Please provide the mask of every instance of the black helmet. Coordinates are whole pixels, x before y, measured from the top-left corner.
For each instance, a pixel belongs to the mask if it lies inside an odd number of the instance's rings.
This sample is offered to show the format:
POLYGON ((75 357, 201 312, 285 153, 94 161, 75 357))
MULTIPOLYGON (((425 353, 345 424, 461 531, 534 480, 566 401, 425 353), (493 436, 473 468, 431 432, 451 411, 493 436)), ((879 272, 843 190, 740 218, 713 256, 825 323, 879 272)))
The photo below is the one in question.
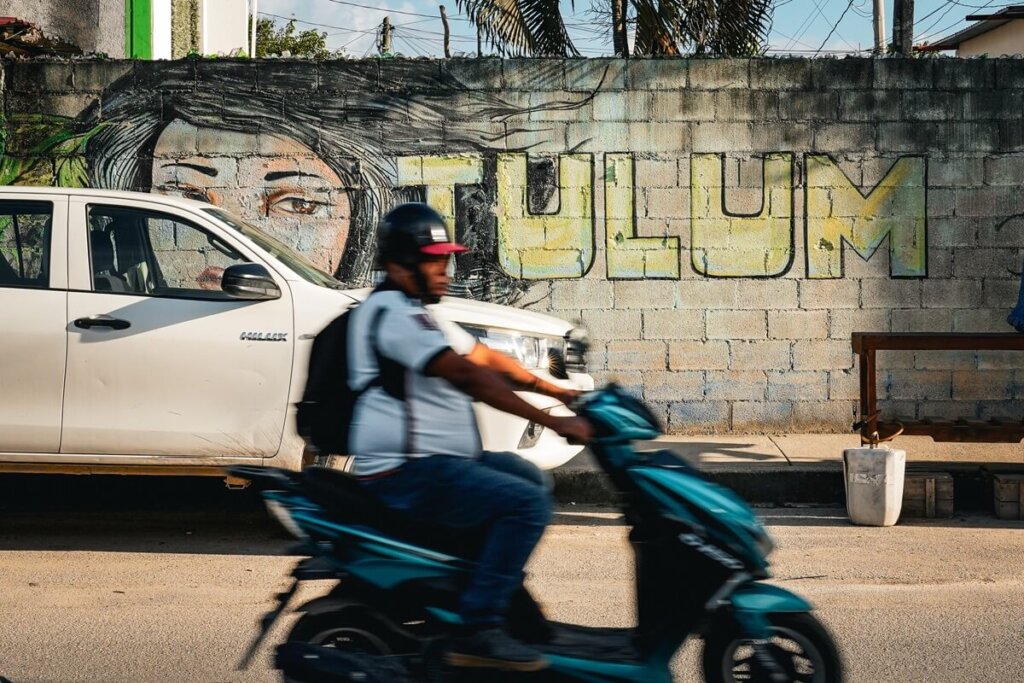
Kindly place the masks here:
POLYGON ((380 267, 387 263, 393 263, 409 268, 414 267, 429 255, 444 255, 467 252, 467 247, 451 241, 444 217, 425 203, 405 203, 395 207, 384 216, 379 224, 377 260, 380 267))

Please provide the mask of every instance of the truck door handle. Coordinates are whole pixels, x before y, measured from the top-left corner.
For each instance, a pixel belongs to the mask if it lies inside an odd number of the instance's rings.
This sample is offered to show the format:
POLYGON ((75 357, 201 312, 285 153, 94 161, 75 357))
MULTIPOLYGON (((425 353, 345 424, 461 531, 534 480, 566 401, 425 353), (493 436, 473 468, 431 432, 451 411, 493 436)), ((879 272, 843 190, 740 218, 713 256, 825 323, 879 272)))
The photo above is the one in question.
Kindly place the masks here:
POLYGON ((91 317, 80 318, 73 321, 74 326, 81 329, 90 329, 94 327, 108 327, 117 330, 123 330, 130 327, 130 321, 119 319, 104 315, 89 316, 91 317))

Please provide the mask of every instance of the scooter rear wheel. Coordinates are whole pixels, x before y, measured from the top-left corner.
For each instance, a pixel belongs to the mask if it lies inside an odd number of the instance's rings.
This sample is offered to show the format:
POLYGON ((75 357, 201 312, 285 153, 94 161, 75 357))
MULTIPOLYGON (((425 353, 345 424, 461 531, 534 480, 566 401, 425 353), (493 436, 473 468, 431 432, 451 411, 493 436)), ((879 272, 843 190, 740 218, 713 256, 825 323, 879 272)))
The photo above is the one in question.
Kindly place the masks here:
MULTIPOLYGON (((787 676, 787 683, 842 683, 842 663, 832 637, 827 630, 813 615, 804 613, 780 613, 769 616, 773 633, 768 643, 772 654, 787 676)), ((753 647, 735 626, 718 629, 706 635, 703 656, 703 672, 706 683, 771 683, 770 673, 755 660, 753 647)))
POLYGON ((401 654, 416 650, 416 644, 399 632, 386 616, 358 607, 349 607, 338 611, 303 615, 296 623, 287 637, 287 642, 299 642, 347 651, 373 655, 384 655, 401 654))

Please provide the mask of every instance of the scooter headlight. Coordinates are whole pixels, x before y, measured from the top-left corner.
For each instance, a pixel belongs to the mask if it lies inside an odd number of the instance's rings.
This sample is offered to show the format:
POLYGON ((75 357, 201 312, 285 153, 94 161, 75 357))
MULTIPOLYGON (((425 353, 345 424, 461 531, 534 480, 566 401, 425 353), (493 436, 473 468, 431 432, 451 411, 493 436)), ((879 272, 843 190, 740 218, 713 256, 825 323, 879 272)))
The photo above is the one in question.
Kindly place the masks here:
POLYGON ((266 500, 266 506, 271 515, 290 533, 297 538, 304 541, 308 536, 295 521, 287 507, 277 501, 271 500, 266 500))

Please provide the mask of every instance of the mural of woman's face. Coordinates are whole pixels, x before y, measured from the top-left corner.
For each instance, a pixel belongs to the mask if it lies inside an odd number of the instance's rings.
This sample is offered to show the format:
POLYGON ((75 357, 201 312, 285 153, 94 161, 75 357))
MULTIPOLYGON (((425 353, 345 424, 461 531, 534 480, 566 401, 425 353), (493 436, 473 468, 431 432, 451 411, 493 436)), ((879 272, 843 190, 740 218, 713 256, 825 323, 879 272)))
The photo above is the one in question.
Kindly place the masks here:
POLYGON ((315 264, 328 272, 335 272, 343 254, 350 227, 350 202, 340 177, 308 147, 292 138, 195 126, 179 119, 172 122, 160 135, 155 146, 152 173, 152 189, 157 192, 182 196, 214 204, 249 221, 303 253, 315 264))

